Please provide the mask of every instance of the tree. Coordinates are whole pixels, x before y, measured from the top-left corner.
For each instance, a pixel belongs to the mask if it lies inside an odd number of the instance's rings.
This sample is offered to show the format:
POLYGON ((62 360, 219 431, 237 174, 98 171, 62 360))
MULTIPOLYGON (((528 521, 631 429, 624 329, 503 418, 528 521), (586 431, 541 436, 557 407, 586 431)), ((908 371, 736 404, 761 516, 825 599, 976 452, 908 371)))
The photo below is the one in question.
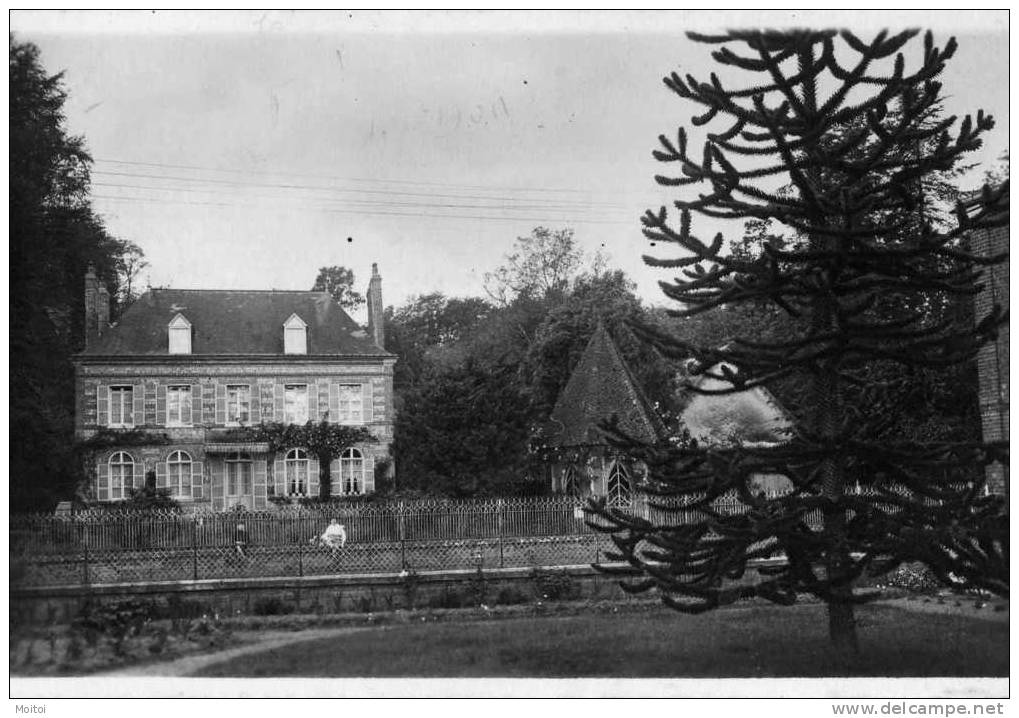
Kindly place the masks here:
POLYGON ((810 407, 789 444, 777 447, 642 446, 614 430, 615 441, 649 463, 652 493, 673 498, 705 515, 703 522, 652 524, 595 503, 596 523, 613 532, 619 559, 629 563, 630 590, 659 590, 668 606, 694 613, 754 595, 785 605, 805 591, 827 603, 829 632, 835 648, 849 659, 857 649, 853 606, 874 596, 855 587, 861 575, 879 575, 906 561, 922 561, 947 585, 1008 592, 1008 522, 1004 498, 984 495, 984 474, 963 471, 967 466, 1007 460, 1007 446, 902 435, 888 431, 888 419, 900 413, 893 400, 903 385, 902 373, 888 372, 875 384, 875 368, 937 369, 969 363, 1005 319, 1000 307, 974 325, 933 309, 976 293, 982 267, 1003 258, 974 256, 963 248, 965 232, 1008 223, 1008 188, 985 190, 978 209, 957 208, 955 226, 940 230, 922 208, 923 180, 933 172, 951 170, 994 123, 981 112, 956 126, 956 117, 931 122, 941 89, 936 79, 957 46, 954 39, 940 50, 926 34, 922 66, 908 74, 900 50, 917 32, 881 33, 867 42, 848 32, 802 30, 690 35, 693 40, 720 46, 712 55, 719 64, 756 75, 741 88, 726 87, 714 73, 708 82, 671 73, 664 83, 681 98, 704 109, 692 121, 698 127, 725 117, 727 125, 709 134, 696 160, 682 127, 673 141, 662 135, 656 159, 679 166, 678 176, 656 176, 662 186, 707 185, 695 198, 677 200, 678 227, 665 207, 644 215, 644 235, 653 242, 685 249, 685 257, 644 260, 653 266, 680 270, 681 276, 662 286, 666 295, 684 305, 671 314, 684 318, 734 305, 766 303, 792 319, 787 335, 735 335, 726 346, 695 347, 684 339, 638 327, 637 331, 670 357, 694 357, 694 371, 727 384, 726 394, 784 379, 797 381, 809 391, 810 407), (723 236, 706 241, 692 233, 693 212, 712 218, 773 221, 796 234, 789 243, 769 241, 756 259, 723 250, 723 236), (751 477, 758 473, 785 474, 794 486, 786 495, 765 498, 751 492, 751 477), (785 563, 744 584, 748 561, 781 556, 785 563), (734 493, 747 512, 728 516, 714 510, 714 500, 734 493), (810 512, 820 512, 820 524, 805 519, 810 512), (733 157, 749 158, 738 169, 733 157))
POLYGON ((61 74, 48 75, 41 64, 38 47, 9 38, 9 125, 11 154, 9 162, 10 356, 10 414, 12 450, 10 464, 12 509, 43 509, 71 495, 82 471, 73 448, 74 382, 70 356, 84 346, 83 278, 89 263, 95 265, 98 275, 118 301, 110 313, 116 320, 131 273, 128 257, 136 268, 143 254, 135 245, 112 237, 90 207, 90 160, 83 138, 67 134, 63 109, 66 98, 61 74))
POLYGON ((621 270, 585 275, 575 280, 572 290, 562 303, 550 311, 536 330, 524 361, 524 380, 530 387, 537 415, 548 417, 600 321, 609 327, 627 363, 645 394, 658 408, 662 415, 675 415, 677 411, 676 364, 666 360, 653 348, 635 338, 627 327, 627 322, 654 322, 653 315, 645 309, 634 292, 635 287, 621 270))
POLYGON ((434 494, 455 497, 510 494, 519 492, 527 474, 527 447, 531 425, 530 402, 515 379, 516 367, 512 365, 487 366, 471 356, 462 365, 446 368, 430 369, 424 380, 406 392, 402 411, 397 414, 393 450, 398 459, 399 489, 419 489, 434 494))
POLYGON ((356 308, 365 303, 365 297, 352 289, 355 279, 352 270, 342 266, 321 267, 312 287, 312 291, 324 291, 329 293, 342 308, 349 309, 356 308))
POLYGON ((582 250, 577 246, 572 229, 553 230, 543 227, 536 227, 528 237, 518 237, 511 252, 505 256, 504 263, 492 272, 485 274, 485 288, 490 297, 501 306, 505 306, 518 296, 529 296, 537 298, 562 297, 568 289, 571 281, 579 272, 584 258, 582 250))

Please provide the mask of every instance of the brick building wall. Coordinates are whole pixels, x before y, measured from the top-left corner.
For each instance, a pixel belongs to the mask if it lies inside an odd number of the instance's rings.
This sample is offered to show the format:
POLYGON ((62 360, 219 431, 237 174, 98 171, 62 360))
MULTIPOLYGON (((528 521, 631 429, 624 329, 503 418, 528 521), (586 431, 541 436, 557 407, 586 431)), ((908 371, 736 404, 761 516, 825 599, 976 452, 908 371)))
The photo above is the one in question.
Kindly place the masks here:
MULTIPOLYGON (((132 386, 133 417, 129 427, 167 436, 170 442, 156 445, 114 447, 95 454, 96 494, 101 500, 109 490, 108 467, 112 455, 124 450, 135 464, 133 486, 140 487, 151 472, 155 472, 158 486, 165 486, 166 461, 174 451, 185 451, 193 464, 192 496, 182 497, 189 504, 217 509, 230 508, 232 499, 224 493, 224 454, 210 455, 209 444, 217 442, 216 432, 236 426, 227 422, 223 405, 226 385, 246 385, 250 387, 250 420, 246 425, 283 421, 283 387, 289 383, 308 387, 308 418, 316 422, 326 416, 339 424, 338 390, 341 385, 356 384, 362 386, 362 423, 379 441, 356 447, 364 458, 364 490, 374 488, 376 463, 388 459, 393 435, 392 373, 394 360, 365 364, 345 362, 282 362, 277 359, 266 363, 180 361, 164 362, 83 360, 76 368, 76 439, 85 440, 110 423, 108 406, 110 386, 132 386), (191 386, 192 407, 191 420, 186 426, 167 426, 166 399, 167 386, 191 386)), ((282 477, 276 477, 284 455, 264 454, 253 456, 254 492, 247 508, 260 509, 270 506, 269 498, 282 483, 282 477)), ((318 463, 312 456, 307 494, 318 494, 318 463)), ((339 460, 331 465, 334 495, 339 491, 339 460)))
MULTIPOLYGON (((1009 440, 1009 402, 1008 369, 1009 355, 1009 326, 1007 322, 1000 328, 997 341, 982 348, 977 357, 979 376, 979 403, 984 441, 1009 440)), ((1007 260, 1000 264, 985 268, 982 280, 983 289, 975 298, 975 319, 978 323, 990 312, 995 303, 1008 310, 1009 305, 1009 264, 1007 260)), ((975 254, 987 256, 1008 252, 1009 226, 990 229, 976 231, 970 234, 970 247, 975 254)), ((987 468, 988 486, 992 492, 1006 493, 1008 486, 1008 467, 995 463, 987 468)))

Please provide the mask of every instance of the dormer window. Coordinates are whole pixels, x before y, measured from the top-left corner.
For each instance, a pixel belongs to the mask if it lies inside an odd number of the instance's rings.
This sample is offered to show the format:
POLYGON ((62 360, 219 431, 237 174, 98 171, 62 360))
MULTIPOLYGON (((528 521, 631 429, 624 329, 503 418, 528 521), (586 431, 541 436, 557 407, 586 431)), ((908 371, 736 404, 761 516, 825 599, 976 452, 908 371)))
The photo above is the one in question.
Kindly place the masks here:
POLYGON ((307 325, 295 312, 284 324, 284 354, 307 354, 307 325))
POLYGON ((169 324, 169 354, 192 354, 191 339, 191 324, 183 315, 178 313, 169 324))

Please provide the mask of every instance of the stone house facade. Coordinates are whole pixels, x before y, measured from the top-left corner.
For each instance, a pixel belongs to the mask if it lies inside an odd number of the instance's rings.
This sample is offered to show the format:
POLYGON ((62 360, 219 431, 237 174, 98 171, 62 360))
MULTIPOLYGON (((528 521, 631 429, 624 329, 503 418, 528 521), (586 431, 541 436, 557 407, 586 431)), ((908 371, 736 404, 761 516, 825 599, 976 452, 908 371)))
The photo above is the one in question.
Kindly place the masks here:
POLYGON ((129 307, 116 325, 109 325, 109 297, 91 269, 85 279, 86 349, 74 357, 76 396, 75 439, 85 441, 99 433, 110 439, 90 458, 91 499, 112 503, 128 497, 130 489, 148 484, 167 489, 178 502, 199 509, 227 510, 237 507, 260 511, 284 500, 319 496, 319 466, 314 454, 297 445, 270 454, 268 444, 238 440, 239 429, 268 421, 298 424, 322 420, 366 428, 378 440, 347 448, 331 465, 332 495, 363 495, 374 491, 378 464, 393 470, 389 454, 393 433, 393 372, 396 356, 384 350, 380 275, 375 264, 367 293, 369 329, 360 328, 327 292, 150 289, 129 307))
MULTIPOLYGON (((996 341, 981 348, 976 358, 979 378, 979 407, 981 418, 983 440, 988 441, 1009 441, 1009 323, 1000 326, 996 341)), ((980 291, 974 298, 974 320, 979 323, 997 305, 1007 310, 1009 306, 1009 261, 984 267, 980 291)), ((969 233, 969 249, 975 254, 988 257, 1007 254, 1009 249, 1009 223, 992 228, 976 230, 969 233)), ((1006 494, 1008 486, 1008 467, 998 462, 987 467, 987 486, 992 493, 1006 494)), ((1004 211, 1008 211, 1006 203, 1004 211)))

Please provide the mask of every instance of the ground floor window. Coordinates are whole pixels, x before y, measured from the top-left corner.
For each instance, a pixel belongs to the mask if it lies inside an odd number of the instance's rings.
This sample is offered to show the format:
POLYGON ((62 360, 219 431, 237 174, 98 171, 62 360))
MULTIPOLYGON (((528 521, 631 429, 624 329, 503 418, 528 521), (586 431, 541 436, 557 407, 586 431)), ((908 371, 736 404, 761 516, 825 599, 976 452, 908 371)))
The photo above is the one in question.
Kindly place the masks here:
POLYGON ((613 462, 610 466, 606 484, 607 504, 614 507, 630 506, 632 496, 632 488, 628 470, 619 460, 613 462))
POLYGON ((126 452, 116 452, 109 458, 109 471, 110 497, 113 501, 126 498, 133 487, 134 461, 131 455, 126 452))
POLYGON ((294 448, 290 450, 285 456, 285 478, 287 496, 303 496, 307 494, 309 475, 309 463, 307 450, 294 448))
POLYGON ((364 460, 360 449, 348 448, 340 456, 340 483, 343 494, 360 494, 364 492, 364 460))
POLYGON ((192 459, 188 453, 181 451, 173 451, 167 459, 167 483, 174 496, 186 498, 192 498, 192 459))

